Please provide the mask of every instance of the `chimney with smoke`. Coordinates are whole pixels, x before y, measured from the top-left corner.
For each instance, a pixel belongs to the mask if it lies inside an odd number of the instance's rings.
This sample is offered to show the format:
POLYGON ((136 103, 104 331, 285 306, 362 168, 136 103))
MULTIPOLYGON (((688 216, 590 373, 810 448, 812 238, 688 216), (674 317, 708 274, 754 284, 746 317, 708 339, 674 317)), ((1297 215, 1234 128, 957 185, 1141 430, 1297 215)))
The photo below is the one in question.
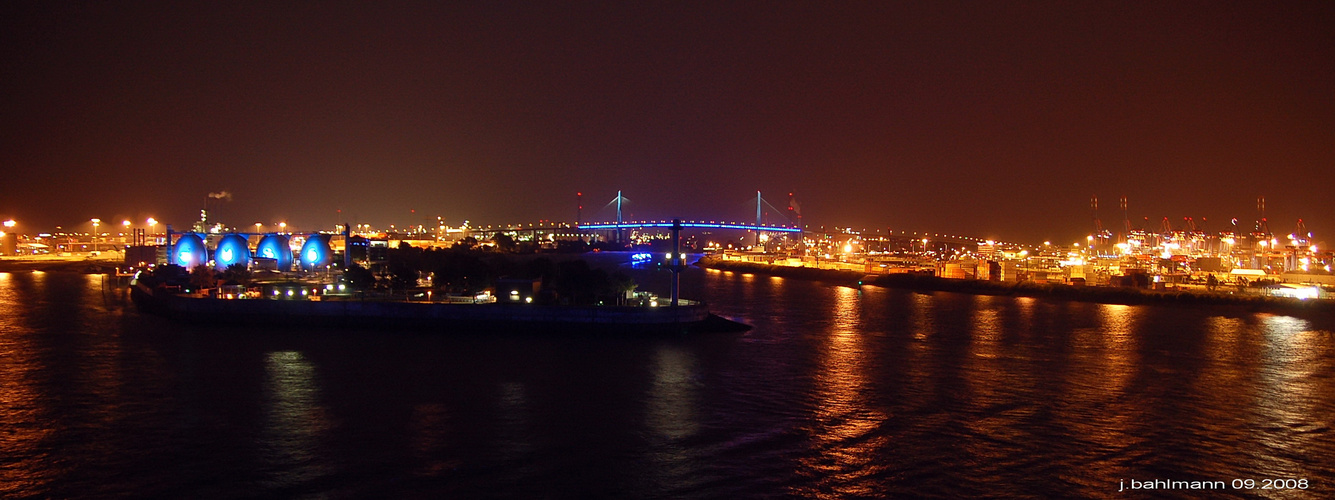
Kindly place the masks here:
POLYGON ((219 202, 232 201, 232 193, 226 190, 216 192, 212 192, 208 193, 204 209, 201 212, 201 218, 197 226, 198 230, 204 232, 216 232, 221 229, 221 224, 216 222, 211 228, 208 222, 210 212, 212 212, 215 221, 219 220, 217 212, 219 202))

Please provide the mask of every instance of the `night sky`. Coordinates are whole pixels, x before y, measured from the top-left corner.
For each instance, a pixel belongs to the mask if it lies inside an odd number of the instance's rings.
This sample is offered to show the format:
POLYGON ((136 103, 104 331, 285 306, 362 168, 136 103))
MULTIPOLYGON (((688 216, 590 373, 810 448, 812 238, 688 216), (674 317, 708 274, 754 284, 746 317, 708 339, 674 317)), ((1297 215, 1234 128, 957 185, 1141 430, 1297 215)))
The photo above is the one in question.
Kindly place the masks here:
POLYGON ((186 228, 212 193, 227 190, 234 198, 215 204, 224 222, 244 228, 258 222, 329 228, 336 222, 387 224, 529 222, 545 219, 574 221, 576 191, 585 193, 585 220, 611 217, 601 207, 623 189, 634 218, 753 219, 756 190, 781 209, 795 190, 807 224, 937 231, 1027 241, 1082 238, 1092 230, 1089 197, 1098 195, 1105 227, 1120 227, 1119 196, 1128 196, 1132 221, 1208 217, 1207 230, 1221 230, 1232 216, 1248 229, 1263 195, 1274 232, 1287 234, 1300 216, 1322 241, 1335 225, 1335 2, 986 2, 493 2, 292 2, 6 2, 0 8, 0 217, 17 219, 31 231, 150 216, 186 228))

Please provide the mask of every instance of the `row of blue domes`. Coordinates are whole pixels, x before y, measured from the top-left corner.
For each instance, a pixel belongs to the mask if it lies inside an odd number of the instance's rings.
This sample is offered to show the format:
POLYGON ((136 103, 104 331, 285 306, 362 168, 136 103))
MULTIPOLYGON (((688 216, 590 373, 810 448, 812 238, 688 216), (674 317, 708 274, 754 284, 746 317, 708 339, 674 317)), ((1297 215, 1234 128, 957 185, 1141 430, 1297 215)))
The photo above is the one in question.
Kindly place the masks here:
MULTIPOLYGON (((245 236, 237 234, 227 234, 219 241, 213 252, 214 267, 220 270, 234 264, 248 265, 255 258, 274 259, 279 269, 286 270, 291 268, 294 259, 287 236, 279 234, 267 234, 260 239, 253 256, 245 236)), ((190 269, 209 262, 209 252, 201 235, 190 233, 181 235, 174 245, 170 259, 171 263, 190 269)), ((312 270, 332 264, 333 254, 327 235, 313 234, 307 238, 300 251, 297 259, 303 269, 312 270)))

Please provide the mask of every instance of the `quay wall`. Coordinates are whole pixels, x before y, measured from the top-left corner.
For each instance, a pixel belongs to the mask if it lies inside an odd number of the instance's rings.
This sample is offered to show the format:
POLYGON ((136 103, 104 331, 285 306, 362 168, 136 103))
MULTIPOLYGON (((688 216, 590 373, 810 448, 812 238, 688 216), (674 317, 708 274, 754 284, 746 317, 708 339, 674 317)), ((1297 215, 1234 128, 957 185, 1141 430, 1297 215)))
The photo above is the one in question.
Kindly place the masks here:
POLYGON ((396 327, 421 328, 441 331, 518 328, 533 326, 600 330, 669 328, 703 322, 711 316, 704 304, 685 305, 680 307, 556 306, 525 304, 458 304, 348 300, 324 300, 318 301, 251 299, 208 299, 183 296, 164 297, 164 312, 173 318, 195 322, 244 324, 324 326, 353 326, 373 328, 396 327))

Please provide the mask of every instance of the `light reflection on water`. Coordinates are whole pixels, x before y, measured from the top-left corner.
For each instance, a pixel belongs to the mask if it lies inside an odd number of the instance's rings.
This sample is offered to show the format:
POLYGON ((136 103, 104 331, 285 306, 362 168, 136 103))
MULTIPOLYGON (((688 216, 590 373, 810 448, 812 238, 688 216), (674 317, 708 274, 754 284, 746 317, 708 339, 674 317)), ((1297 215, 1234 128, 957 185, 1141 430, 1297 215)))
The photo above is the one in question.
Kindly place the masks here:
POLYGON ((1094 363, 1097 370, 1091 379, 1101 381, 1101 390, 1107 394, 1122 395, 1126 394, 1135 369, 1137 348, 1135 334, 1142 312, 1141 308, 1116 304, 1100 304, 1098 306, 1100 325, 1095 329, 1088 330, 1101 340, 1087 358, 1089 362, 1094 363))
POLYGON ((669 440, 679 440, 689 437, 697 432, 698 426, 695 404, 695 396, 696 385, 693 379, 694 365, 693 355, 677 346, 661 345, 655 351, 653 369, 653 379, 648 401, 647 424, 660 436, 669 440))
POLYGON ((267 469, 275 471, 270 477, 267 486, 281 489, 311 481, 330 473, 330 469, 325 462, 329 457, 321 456, 321 439, 330 426, 326 412, 320 401, 321 391, 316 379, 315 366, 299 351, 282 351, 268 353, 265 358, 266 384, 266 398, 265 425, 260 434, 261 457, 267 469))
POLYGON ((22 291, 26 288, 30 292, 38 285, 40 279, 12 277, 10 273, 0 273, 0 430, 0 465, 0 496, 17 497, 24 493, 45 491, 58 472, 52 468, 56 461, 41 444, 57 431, 51 426, 41 426, 34 423, 53 420, 52 410, 40 389, 43 366, 40 349, 33 345, 32 334, 22 323, 27 311, 24 302, 32 296, 22 291))
POLYGON ((450 459, 447 452, 450 442, 451 428, 449 414, 444 404, 438 403, 422 403, 414 406, 410 417, 410 428, 413 436, 412 441, 413 454, 419 465, 414 472, 418 476, 431 476, 441 474, 459 465, 459 462, 450 459))
POLYGON ((1254 448, 1255 468, 1270 471, 1278 476, 1295 477, 1308 474, 1301 458, 1320 452, 1321 446, 1329 444, 1332 419, 1322 419, 1322 406, 1328 406, 1334 396, 1328 383, 1331 372, 1329 366, 1322 367, 1322 362, 1332 360, 1331 333, 1313 331, 1309 322, 1298 318, 1274 315, 1260 315, 1259 329, 1263 338, 1254 403, 1256 418, 1252 422, 1258 440, 1254 448))
MULTIPOLYGON (((610 337, 309 331, 184 326, 124 310, 123 300, 104 294, 97 276, 0 274, 0 497, 560 496, 709 498, 728 497, 1117 497, 1118 480, 1301 477, 1321 487, 1284 494, 1298 498, 1325 498, 1335 477, 1335 355, 1329 318, 1302 318, 1219 309, 1107 305, 848 287, 731 273, 696 272, 682 280, 719 313, 755 324, 753 331, 720 334, 610 337)), ((646 270, 635 278, 654 290, 665 278, 646 270)))
POLYGON ((497 421, 499 440, 503 445, 494 450, 499 460, 514 460, 523 456, 531 451, 532 438, 531 433, 532 421, 528 391, 522 382, 507 381, 499 384, 496 400, 497 406, 496 413, 499 417, 497 421))
POLYGON ((697 451, 684 443, 700 431, 700 415, 698 407, 698 382, 695 377, 696 363, 691 352, 684 350, 679 346, 659 345, 653 356, 652 379, 646 401, 645 423, 650 432, 649 441, 653 443, 650 447, 649 458, 653 464, 658 489, 669 487, 681 487, 683 483, 693 483, 699 474, 697 451))
POLYGON ((813 452, 800 459, 803 469, 799 472, 810 479, 810 483, 793 489, 792 494, 809 497, 867 496, 877 492, 862 478, 882 472, 885 465, 878 462, 880 449, 887 445, 889 437, 872 433, 886 418, 885 414, 870 404, 865 394, 867 354, 862 350, 861 307, 861 291, 850 287, 835 287, 833 306, 830 315, 833 319, 828 328, 815 379, 812 430, 813 452))

